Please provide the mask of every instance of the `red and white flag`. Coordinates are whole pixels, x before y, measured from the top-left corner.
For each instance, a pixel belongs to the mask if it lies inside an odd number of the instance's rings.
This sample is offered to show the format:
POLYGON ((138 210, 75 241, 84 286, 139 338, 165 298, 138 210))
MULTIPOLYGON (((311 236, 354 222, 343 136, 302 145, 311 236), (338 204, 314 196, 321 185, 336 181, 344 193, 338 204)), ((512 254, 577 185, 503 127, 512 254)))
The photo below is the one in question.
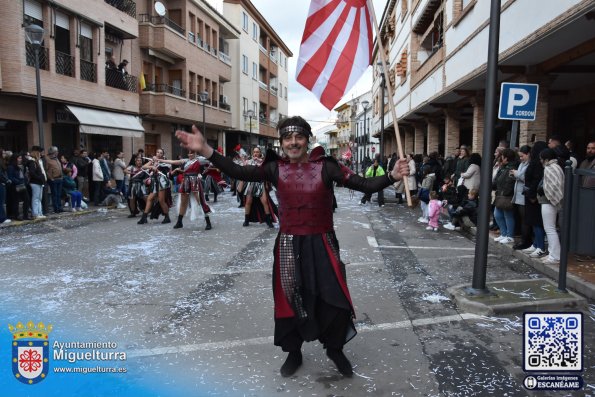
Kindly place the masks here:
POLYGON ((312 0, 301 44, 296 73, 296 80, 305 87, 316 95, 321 103, 330 110, 335 106, 344 95, 357 81, 371 63, 372 57, 372 29, 371 14, 366 0, 312 0))

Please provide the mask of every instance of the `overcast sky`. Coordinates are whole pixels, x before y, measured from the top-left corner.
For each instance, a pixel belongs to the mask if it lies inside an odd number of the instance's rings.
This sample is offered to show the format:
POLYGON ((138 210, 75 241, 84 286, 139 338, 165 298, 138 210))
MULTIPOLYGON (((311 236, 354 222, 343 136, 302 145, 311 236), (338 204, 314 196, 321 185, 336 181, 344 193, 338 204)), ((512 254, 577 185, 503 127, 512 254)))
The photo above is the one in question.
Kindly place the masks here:
MULTIPOLYGON (((289 83, 288 99, 289 103, 289 116, 299 115, 308 120, 313 127, 336 116, 335 112, 328 111, 312 93, 295 81, 295 72, 301 39, 310 3, 306 0, 289 1, 269 0, 251 0, 256 7, 292 52, 294 56, 289 59, 289 67, 288 71, 289 83)), ((367 71, 358 82, 345 96, 339 103, 366 92, 372 85, 372 67, 370 66, 367 71)), ((374 8, 379 22, 387 0, 374 0, 374 8)))

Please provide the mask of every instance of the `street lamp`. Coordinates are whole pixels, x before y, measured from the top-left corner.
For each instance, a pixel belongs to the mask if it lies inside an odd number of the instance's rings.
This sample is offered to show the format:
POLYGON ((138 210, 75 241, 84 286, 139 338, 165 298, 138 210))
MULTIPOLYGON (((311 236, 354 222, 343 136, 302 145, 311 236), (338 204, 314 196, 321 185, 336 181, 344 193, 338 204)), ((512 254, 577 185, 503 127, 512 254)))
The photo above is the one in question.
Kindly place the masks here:
MULTIPOLYGON (((380 145, 379 149, 380 156, 381 161, 384 156, 384 149, 383 145, 384 135, 384 126, 385 108, 384 104, 385 100, 385 76, 381 61, 377 62, 378 69, 380 73, 381 79, 381 122, 380 145)), ((386 168, 387 164, 382 164, 386 168)))
MULTIPOLYGON (((364 147, 363 158, 363 162, 365 162, 367 151, 368 132, 367 119, 367 110, 369 105, 369 101, 365 100, 363 101, 362 102, 362 106, 364 110, 364 126, 363 130, 364 134, 364 147)), ((363 168, 364 173, 365 175, 365 164, 363 168)))
POLYGON ((44 29, 38 25, 30 24, 25 28, 26 36, 26 40, 33 46, 35 57, 36 78, 37 100, 37 116, 39 140, 39 146, 43 148, 44 146, 44 133, 43 129, 42 106, 40 79, 39 52, 43 41, 44 29))
POLYGON ((244 117, 249 117, 249 130, 248 143, 251 149, 252 133, 252 119, 254 116, 254 111, 250 109, 246 111, 245 110, 244 117))
POLYGON ((198 94, 199 98, 202 103, 203 111, 203 118, 202 122, 203 122, 202 134, 206 137, 206 123, 205 110, 205 106, 209 96, 209 94, 207 91, 203 91, 198 94))

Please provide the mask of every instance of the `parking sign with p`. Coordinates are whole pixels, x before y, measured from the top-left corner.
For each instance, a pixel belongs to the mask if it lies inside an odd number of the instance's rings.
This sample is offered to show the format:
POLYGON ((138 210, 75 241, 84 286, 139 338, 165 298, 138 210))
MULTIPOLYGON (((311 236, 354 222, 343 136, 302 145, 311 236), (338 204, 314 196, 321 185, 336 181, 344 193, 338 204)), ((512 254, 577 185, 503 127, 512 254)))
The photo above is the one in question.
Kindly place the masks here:
POLYGON ((539 86, 537 84, 509 83, 504 82, 501 86, 501 90, 499 112, 499 119, 514 120, 527 120, 534 121, 536 117, 536 111, 538 91, 539 86))

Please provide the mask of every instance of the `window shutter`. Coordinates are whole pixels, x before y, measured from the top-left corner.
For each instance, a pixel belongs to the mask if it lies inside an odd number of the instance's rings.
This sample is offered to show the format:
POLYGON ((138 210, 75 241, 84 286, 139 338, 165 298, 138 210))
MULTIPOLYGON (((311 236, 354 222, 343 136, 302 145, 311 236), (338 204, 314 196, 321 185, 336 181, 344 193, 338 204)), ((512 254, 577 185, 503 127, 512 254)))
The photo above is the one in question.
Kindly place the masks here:
POLYGON ((88 24, 83 22, 82 24, 81 22, 81 35, 84 37, 91 39, 93 38, 93 34, 91 25, 88 24))
POLYGON ((58 11, 56 13, 56 20, 55 25, 67 30, 69 30, 70 25, 69 24, 69 17, 68 15, 58 11))
POLYGON ((25 0, 24 7, 24 8, 25 15, 32 17, 38 20, 43 20, 43 13, 41 4, 39 2, 32 0, 25 0))

